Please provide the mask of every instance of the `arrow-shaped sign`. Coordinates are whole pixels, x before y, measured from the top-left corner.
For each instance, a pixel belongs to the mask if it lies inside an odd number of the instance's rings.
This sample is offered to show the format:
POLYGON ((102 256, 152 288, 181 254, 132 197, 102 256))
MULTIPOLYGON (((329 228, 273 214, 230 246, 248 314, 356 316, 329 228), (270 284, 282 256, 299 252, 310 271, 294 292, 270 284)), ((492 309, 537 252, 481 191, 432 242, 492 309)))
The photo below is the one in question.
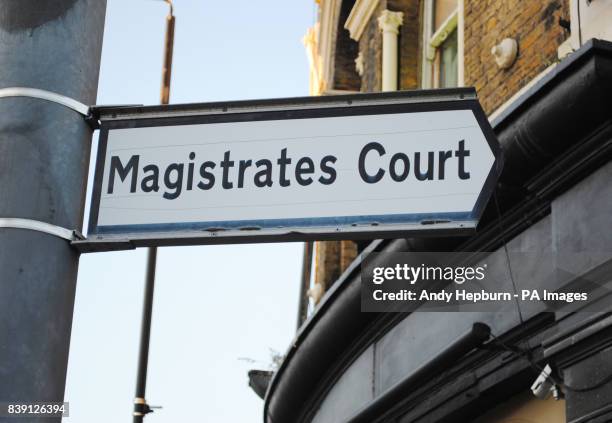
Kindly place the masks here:
POLYGON ((139 246, 390 237, 445 231, 454 233, 474 229, 501 170, 500 147, 472 89, 456 89, 225 103, 100 109, 101 130, 87 241, 76 242, 85 251, 139 246))

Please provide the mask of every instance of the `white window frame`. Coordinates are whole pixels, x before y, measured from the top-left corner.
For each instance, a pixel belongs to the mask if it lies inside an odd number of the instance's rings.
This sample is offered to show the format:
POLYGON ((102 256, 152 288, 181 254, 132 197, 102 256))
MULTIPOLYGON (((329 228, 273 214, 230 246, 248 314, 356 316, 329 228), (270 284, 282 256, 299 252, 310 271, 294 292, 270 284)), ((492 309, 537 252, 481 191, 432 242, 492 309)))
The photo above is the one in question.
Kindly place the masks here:
POLYGON ((458 5, 454 12, 446 19, 434 33, 433 28, 434 0, 425 0, 423 12, 422 55, 421 88, 438 88, 439 80, 438 74, 439 70, 435 68, 434 62, 437 50, 453 31, 457 30, 458 50, 457 48, 458 62, 458 86, 464 86, 464 74, 463 70, 464 64, 464 43, 463 0, 458 0, 458 5))

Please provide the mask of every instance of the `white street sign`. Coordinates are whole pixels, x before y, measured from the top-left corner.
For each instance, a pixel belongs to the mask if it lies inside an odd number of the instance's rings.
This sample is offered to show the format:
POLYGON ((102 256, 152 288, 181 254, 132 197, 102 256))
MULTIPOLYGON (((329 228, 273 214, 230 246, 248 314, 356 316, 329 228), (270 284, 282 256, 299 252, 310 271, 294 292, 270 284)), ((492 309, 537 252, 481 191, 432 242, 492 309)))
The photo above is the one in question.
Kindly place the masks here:
POLYGON ((110 245, 116 242, 133 246, 275 241, 392 236, 408 232, 459 231, 475 227, 501 168, 499 147, 487 120, 471 90, 447 90, 371 95, 365 95, 256 102, 102 110, 100 143, 87 244, 94 249, 125 248, 110 245))

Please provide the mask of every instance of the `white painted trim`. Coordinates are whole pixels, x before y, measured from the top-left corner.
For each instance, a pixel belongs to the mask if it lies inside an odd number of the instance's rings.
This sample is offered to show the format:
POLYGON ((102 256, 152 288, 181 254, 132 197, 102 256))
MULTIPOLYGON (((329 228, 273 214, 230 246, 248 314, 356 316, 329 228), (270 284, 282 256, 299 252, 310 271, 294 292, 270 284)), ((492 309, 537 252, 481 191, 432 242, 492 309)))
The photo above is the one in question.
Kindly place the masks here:
POLYGON ((331 89, 322 92, 321 95, 341 95, 354 94, 359 93, 359 91, 347 90, 335 89, 331 89))
POLYGON ((579 4, 581 0, 570 0, 570 6, 569 4, 570 12, 570 37, 569 37, 571 45, 574 50, 578 49, 581 45, 582 35, 582 29, 580 23, 578 10, 579 4))
POLYGON ((436 48, 440 46, 457 27, 458 23, 458 8, 451 14, 447 18, 432 36, 429 43, 431 47, 436 48))
POLYGON ((321 83, 322 91, 332 87, 332 82, 334 62, 334 28, 337 23, 341 4, 341 0, 321 0, 321 8, 319 32, 317 39, 318 41, 318 48, 321 66, 321 83))
POLYGON ((354 61, 355 65, 355 69, 360 77, 362 77, 364 73, 365 67, 365 59, 362 52, 360 51, 354 61))
POLYGON ((422 51, 421 82, 421 88, 433 88, 433 83, 431 75, 432 69, 431 61, 428 58, 428 50, 429 40, 433 31, 432 27, 433 5, 433 1, 429 0, 425 0, 423 7, 422 21, 423 23, 422 44, 423 46, 422 51))
POLYGON ((352 39, 356 41, 359 41, 379 2, 379 0, 357 0, 354 5, 345 23, 344 28, 348 30, 352 39))
POLYGON ((465 51, 464 42, 464 31, 465 27, 464 18, 464 0, 458 0, 458 7, 447 18, 434 33, 433 22, 434 4, 433 0, 426 0, 424 3, 422 19, 423 23, 423 31, 422 36, 423 41, 421 75, 421 88, 437 88, 436 78, 432 75, 434 72, 434 62, 437 48, 443 43, 454 30, 457 30, 457 52, 458 56, 457 83, 459 87, 464 86, 465 82, 464 69, 464 55, 465 51))
POLYGON ((570 0, 571 41, 571 46, 575 51, 592 38, 610 41, 612 40, 612 0, 570 0))
POLYGON ((378 18, 378 23, 379 27, 382 32, 383 43, 382 50, 382 91, 396 91, 398 88, 398 42, 399 28, 403 22, 403 12, 392 11, 384 9, 378 18))
POLYGON ((458 41, 458 48, 457 52, 458 58, 458 71, 457 84, 459 88, 465 86, 465 75, 464 71, 465 67, 464 61, 465 51, 465 15, 464 10, 465 0, 458 0, 458 7, 457 11, 458 15, 457 31, 458 41))
POLYGON ((305 47, 306 52, 309 64, 309 94, 315 96, 320 95, 321 89, 320 72, 321 74, 320 66, 320 62, 317 50, 317 41, 316 37, 318 24, 317 22, 314 27, 308 28, 307 31, 302 40, 305 47))

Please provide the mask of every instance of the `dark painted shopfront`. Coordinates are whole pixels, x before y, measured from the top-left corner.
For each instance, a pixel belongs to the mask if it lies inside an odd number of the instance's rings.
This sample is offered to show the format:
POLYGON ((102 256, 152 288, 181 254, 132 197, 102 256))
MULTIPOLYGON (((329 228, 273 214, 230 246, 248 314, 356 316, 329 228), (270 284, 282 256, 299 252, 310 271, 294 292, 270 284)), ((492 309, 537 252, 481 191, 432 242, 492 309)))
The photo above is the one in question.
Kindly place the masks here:
MULTIPOLYGON (((612 312, 609 295, 575 312, 549 312, 538 306, 488 312, 456 313, 361 313, 360 308, 360 261, 359 257, 345 270, 300 329, 283 362, 266 389, 265 423, 407 422, 605 422, 612 421, 612 312), (561 398, 538 399, 529 389, 546 365, 550 365, 561 398)), ((511 265, 508 252, 521 252, 562 260, 578 276, 604 284, 612 279, 612 137, 612 43, 591 39, 516 99, 491 122, 504 151, 505 167, 476 233, 468 238, 395 239, 374 241, 363 250, 361 256, 372 251, 485 251, 490 271, 504 275, 512 271, 515 281, 536 288, 547 282, 539 278, 538 269, 511 265), (596 252, 596 257, 577 253, 596 252)))

